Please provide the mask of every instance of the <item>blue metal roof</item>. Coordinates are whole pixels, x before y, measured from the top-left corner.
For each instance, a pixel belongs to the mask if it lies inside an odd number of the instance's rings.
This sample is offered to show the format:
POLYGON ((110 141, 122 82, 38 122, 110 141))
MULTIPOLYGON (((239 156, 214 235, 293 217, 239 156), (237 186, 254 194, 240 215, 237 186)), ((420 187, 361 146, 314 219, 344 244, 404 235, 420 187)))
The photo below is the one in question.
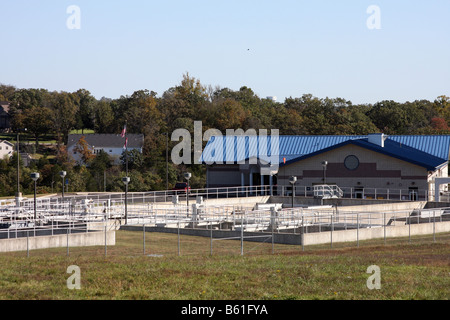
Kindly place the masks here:
POLYGON ((351 144, 377 152, 405 161, 412 163, 425 168, 430 171, 436 169, 448 161, 417 149, 395 141, 388 138, 384 143, 384 147, 369 142, 367 138, 363 139, 352 139, 309 154, 307 155, 301 156, 286 162, 286 165, 329 151, 346 145, 351 144))
MULTIPOLYGON (((288 162, 301 157, 306 156, 349 141, 362 141, 367 140, 367 136, 338 135, 320 136, 269 136, 260 140, 259 136, 224 136, 212 137, 206 146, 200 160, 208 164, 216 163, 237 162, 246 160, 253 157, 257 157, 261 159, 274 160, 273 156, 279 155, 278 160, 281 165, 284 161, 288 162), (278 139, 278 149, 276 146, 277 142, 274 138, 278 139), (272 147, 272 140, 275 141, 272 147)), ((400 148, 404 146, 411 148, 420 153, 413 153, 412 150, 405 148, 396 150, 400 153, 403 152, 412 160, 418 156, 439 158, 442 162, 449 161, 450 143, 450 135, 415 135, 411 136, 403 135, 388 136, 385 147, 390 145, 392 154, 395 154, 394 143, 400 148)), ((376 146, 368 142, 364 146, 369 147, 376 146)), ((383 149, 386 153, 388 149, 381 148, 380 153, 383 149)))
POLYGON ((450 147, 450 135, 397 135, 393 136, 388 136, 388 138, 392 140, 427 153, 435 156, 442 159, 449 160, 450 147))

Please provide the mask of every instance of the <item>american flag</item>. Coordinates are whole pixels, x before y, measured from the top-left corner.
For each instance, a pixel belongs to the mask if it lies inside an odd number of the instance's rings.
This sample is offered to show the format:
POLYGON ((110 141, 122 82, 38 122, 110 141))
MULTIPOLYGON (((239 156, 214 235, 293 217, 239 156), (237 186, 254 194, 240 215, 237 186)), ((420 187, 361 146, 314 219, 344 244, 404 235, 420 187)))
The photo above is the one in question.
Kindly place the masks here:
POLYGON ((126 129, 126 124, 125 124, 121 134, 121 136, 123 139, 126 135, 126 133, 127 127, 126 129))

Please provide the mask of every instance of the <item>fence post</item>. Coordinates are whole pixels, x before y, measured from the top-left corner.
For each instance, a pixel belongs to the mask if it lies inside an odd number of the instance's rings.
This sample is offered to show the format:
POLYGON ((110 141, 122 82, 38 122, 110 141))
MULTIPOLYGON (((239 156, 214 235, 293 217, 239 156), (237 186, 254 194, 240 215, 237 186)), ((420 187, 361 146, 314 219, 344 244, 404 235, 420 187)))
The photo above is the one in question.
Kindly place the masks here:
MULTIPOLYGON (((436 221, 435 216, 435 210, 433 210, 433 242, 436 242, 435 233, 435 219, 436 221)), ((442 210, 441 212, 441 217, 442 215, 442 210)))
POLYGON ((332 214, 330 215, 331 221, 331 229, 330 236, 331 244, 331 248, 333 248, 333 231, 334 227, 333 220, 333 216, 332 214))
POLYGON ((411 243, 411 223, 412 219, 410 214, 408 221, 407 219, 408 223, 409 237, 409 243, 411 243))
POLYGON ((105 247, 105 258, 107 255, 107 226, 105 221, 104 231, 104 235, 105 247))
POLYGON ((145 222, 143 225, 143 255, 145 255, 145 250, 146 252, 145 247, 145 222))
POLYGON ((178 245, 178 256, 182 255, 181 254, 180 249, 180 227, 179 223, 181 222, 178 221, 177 225, 178 241, 177 239, 178 245))
POLYGON ((272 231, 271 229, 272 235, 271 234, 272 245, 272 254, 274 254, 274 226, 276 217, 275 212, 275 208, 273 207, 271 207, 271 211, 272 219, 271 227, 272 231))
POLYGON ((359 213, 357 213, 357 247, 359 247, 359 213))
POLYGON ((213 236, 212 221, 210 221, 210 230, 211 228, 210 233, 210 254, 212 257, 213 253, 213 236))
POLYGON ((384 234, 384 243, 386 246, 386 212, 384 212, 383 214, 383 218, 384 234))
POLYGON ((69 228, 67 228, 66 232, 67 230, 67 242, 66 240, 67 244, 67 256, 69 256, 69 228))
POLYGON ((301 217, 302 221, 301 226, 301 239, 302 247, 302 251, 304 251, 304 215, 303 210, 302 208, 301 217))
POLYGON ((27 259, 29 256, 29 231, 27 231, 27 259))
MULTIPOLYGON (((244 223, 242 216, 241 218, 241 255, 242 257, 244 253, 243 250, 243 221, 244 223)), ((248 211, 245 211, 245 216, 247 212, 248 211)))

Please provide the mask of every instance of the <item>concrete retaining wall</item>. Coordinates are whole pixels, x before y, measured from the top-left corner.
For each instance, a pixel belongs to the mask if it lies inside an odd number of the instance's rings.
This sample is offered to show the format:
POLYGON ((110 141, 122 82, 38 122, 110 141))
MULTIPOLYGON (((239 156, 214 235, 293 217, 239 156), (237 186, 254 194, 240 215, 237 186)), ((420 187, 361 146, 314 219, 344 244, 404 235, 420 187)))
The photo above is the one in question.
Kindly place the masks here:
MULTIPOLYGON (((384 238, 384 227, 379 227, 375 228, 366 228, 332 231, 326 231, 310 233, 305 233, 303 236, 304 245, 309 245, 333 243, 344 242, 355 242, 359 240, 380 239, 384 238)), ((431 235, 434 233, 450 232, 450 222, 436 222, 435 224, 431 223, 394 226, 390 226, 386 227, 386 238, 399 237, 407 237, 410 235, 431 235)), ((211 231, 205 229, 175 228, 153 227, 145 227, 146 232, 167 233, 177 234, 194 236, 211 237, 211 231)), ((293 245, 302 245, 302 234, 298 232, 296 233, 274 233, 274 243, 293 245)), ((271 236, 271 233, 253 232, 243 232, 244 241, 261 242, 271 243, 273 240, 266 238, 250 238, 256 236, 271 236)), ((234 240, 239 240, 241 236, 241 231, 219 230, 213 230, 212 234, 213 238, 237 238, 234 240)), ((143 226, 122 226, 120 230, 137 231, 143 232, 143 226)))
MULTIPOLYGON (((301 245, 301 239, 299 234, 280 233, 274 233, 274 243, 298 245, 301 245)), ((252 232, 244 232, 243 235, 245 241, 258 242, 265 242, 270 243, 273 241, 268 238, 272 233, 252 232), (259 238, 250 238, 257 236, 259 238), (268 237, 261 237, 266 236, 268 237)), ((234 238, 239 241, 241 236, 241 231, 221 230, 213 230, 212 236, 216 239, 230 238, 234 238)), ((179 228, 180 235, 184 235, 206 237, 211 237, 211 230, 203 229, 179 228)), ((145 227, 146 232, 178 234, 178 228, 150 227, 145 227)), ((134 231, 143 232, 143 226, 122 226, 121 230, 134 231)))
MULTIPOLYGON (((66 235, 61 235, 45 236, 11 239, 0 240, 0 252, 8 252, 21 251, 32 250, 65 247, 72 247, 99 246, 105 246, 105 232, 85 232, 66 235)), ((115 245, 115 231, 106 231, 106 245, 110 246, 115 245)))
POLYGON ((359 240, 382 239, 386 229, 386 238, 401 237, 408 237, 411 233, 411 236, 424 235, 431 235, 434 233, 450 232, 450 222, 436 222, 435 224, 431 223, 405 225, 371 228, 364 228, 347 230, 331 231, 316 233, 308 233, 304 234, 304 245, 322 244, 340 242, 355 242, 359 240))

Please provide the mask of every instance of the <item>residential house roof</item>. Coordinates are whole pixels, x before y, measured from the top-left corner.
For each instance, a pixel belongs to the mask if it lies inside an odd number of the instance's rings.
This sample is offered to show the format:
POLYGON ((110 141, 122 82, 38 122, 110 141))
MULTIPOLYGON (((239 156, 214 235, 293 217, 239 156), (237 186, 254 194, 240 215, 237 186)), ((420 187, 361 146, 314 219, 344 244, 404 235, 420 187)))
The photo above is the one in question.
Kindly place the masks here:
POLYGON ((12 147, 15 147, 13 146, 15 145, 10 142, 6 140, 0 140, 0 143, 5 143, 12 147))
POLYGON ((9 111, 10 103, 6 101, 0 101, 0 113, 9 113, 9 111))

